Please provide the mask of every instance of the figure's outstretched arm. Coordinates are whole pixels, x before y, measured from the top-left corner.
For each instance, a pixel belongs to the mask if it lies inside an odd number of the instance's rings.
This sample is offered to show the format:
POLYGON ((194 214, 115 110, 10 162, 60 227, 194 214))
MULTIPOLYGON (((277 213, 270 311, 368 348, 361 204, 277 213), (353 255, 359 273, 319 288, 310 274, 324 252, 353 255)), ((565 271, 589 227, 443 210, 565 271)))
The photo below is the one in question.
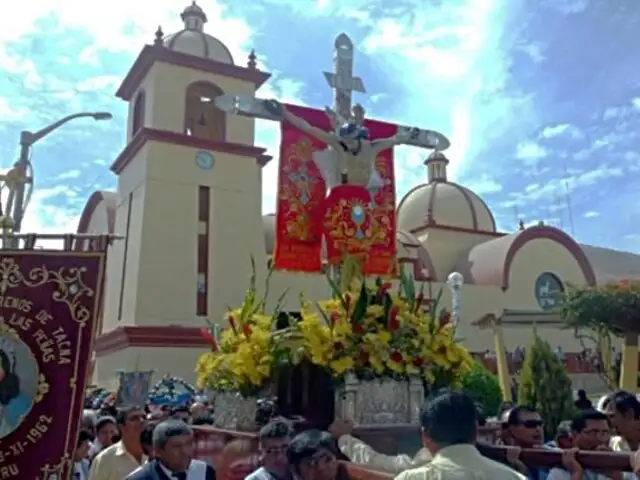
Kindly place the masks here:
POLYGON ((328 132, 313 126, 303 119, 289 112, 286 107, 276 100, 270 100, 266 106, 268 110, 281 116, 281 118, 289 122, 295 127, 317 139, 322 141, 332 146, 338 145, 336 139, 332 132, 328 132))
POLYGON ((415 137, 420 133, 420 130, 416 128, 401 128, 394 136, 383 139, 375 140, 372 141, 372 150, 375 155, 379 154, 379 153, 395 146, 403 144, 415 137))

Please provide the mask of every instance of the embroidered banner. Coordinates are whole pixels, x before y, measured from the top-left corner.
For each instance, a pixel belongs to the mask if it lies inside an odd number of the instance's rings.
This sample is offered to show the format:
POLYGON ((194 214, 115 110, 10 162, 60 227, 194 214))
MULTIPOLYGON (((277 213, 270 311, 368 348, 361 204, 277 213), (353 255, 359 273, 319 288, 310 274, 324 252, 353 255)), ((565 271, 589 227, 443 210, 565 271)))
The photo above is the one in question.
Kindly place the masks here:
POLYGON ((374 225, 373 221, 371 195, 365 187, 347 184, 334 187, 327 198, 325 204, 325 213, 324 230, 326 241, 326 248, 327 262, 331 265, 339 264, 346 255, 358 258, 365 261, 370 253, 374 240, 374 225))
MULTIPOLYGON (((281 143, 278 179, 278 192, 276 210, 275 250, 273 257, 273 264, 275 269, 302 272, 320 272, 322 268, 321 253, 322 249, 323 207, 327 187, 320 171, 313 159, 314 155, 326 149, 326 144, 301 131, 287 122, 282 122, 281 131, 281 143)), ((312 125, 325 131, 330 131, 329 119, 325 112, 309 108, 287 105, 288 111, 312 125)))
POLYGON ((69 478, 73 468, 73 453, 76 447, 89 365, 101 299, 105 253, 24 251, 0 254, 0 475, 4 478, 34 479, 69 478))
POLYGON ((119 386, 116 401, 116 406, 143 406, 147 401, 151 385, 151 379, 154 371, 135 371, 133 372, 119 372, 119 386))
MULTIPOLYGON (((397 276, 396 247, 396 206, 394 162, 393 149, 389 149, 377 155, 375 167, 382 180, 382 187, 370 191, 372 202, 373 241, 366 261, 363 266, 363 272, 368 275, 397 276)), ((389 123, 372 120, 364 120, 364 126, 368 128, 371 140, 393 137, 397 131, 397 126, 389 123)))

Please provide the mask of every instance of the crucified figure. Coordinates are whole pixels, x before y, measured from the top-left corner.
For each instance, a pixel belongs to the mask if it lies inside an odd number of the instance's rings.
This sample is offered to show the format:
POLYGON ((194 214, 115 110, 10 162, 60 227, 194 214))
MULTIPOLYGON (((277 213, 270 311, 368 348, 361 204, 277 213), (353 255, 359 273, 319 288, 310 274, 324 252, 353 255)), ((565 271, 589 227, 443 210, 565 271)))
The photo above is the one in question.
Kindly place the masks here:
POLYGON ((265 106, 272 114, 276 115, 289 122, 300 130, 325 143, 331 148, 331 152, 324 152, 316 154, 313 159, 318 166, 329 188, 333 187, 341 183, 341 175, 346 175, 347 183, 364 186, 369 189, 377 189, 383 185, 382 179, 375 168, 375 161, 379 153, 397 145, 403 144, 419 135, 418 128, 402 128, 392 137, 382 139, 370 140, 368 129, 363 126, 364 118, 364 110, 359 104, 354 107, 351 118, 345 121, 337 113, 330 109, 326 109, 333 131, 326 131, 311 125, 307 122, 288 111, 285 106, 276 100, 265 101, 265 106))

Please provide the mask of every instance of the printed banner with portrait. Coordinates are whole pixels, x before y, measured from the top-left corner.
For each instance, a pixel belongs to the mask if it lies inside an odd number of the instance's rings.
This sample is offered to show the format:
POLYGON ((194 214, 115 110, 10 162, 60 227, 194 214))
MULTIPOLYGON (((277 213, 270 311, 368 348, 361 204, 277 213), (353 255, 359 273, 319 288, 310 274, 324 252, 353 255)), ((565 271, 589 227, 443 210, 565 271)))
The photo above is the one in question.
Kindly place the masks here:
POLYGON ((21 251, 0 254, 0 469, 5 478, 38 479, 69 478, 73 464, 73 453, 76 447, 82 414, 84 393, 101 299, 105 252, 21 251))
MULTIPOLYGON (((278 177, 278 193, 276 209, 276 226, 273 265, 275 269, 299 272, 320 272, 322 268, 321 260, 324 207, 327 185, 314 159, 314 155, 321 153, 326 148, 326 144, 308 135, 285 121, 281 127, 281 144, 278 177)), ((327 131, 331 129, 328 117, 325 112, 310 108, 287 105, 287 110, 315 127, 327 131)))
POLYGON ((154 371, 134 371, 132 372, 118 372, 118 379, 119 383, 116 400, 116 406, 142 406, 147 403, 148 398, 151 387, 151 381, 154 371))

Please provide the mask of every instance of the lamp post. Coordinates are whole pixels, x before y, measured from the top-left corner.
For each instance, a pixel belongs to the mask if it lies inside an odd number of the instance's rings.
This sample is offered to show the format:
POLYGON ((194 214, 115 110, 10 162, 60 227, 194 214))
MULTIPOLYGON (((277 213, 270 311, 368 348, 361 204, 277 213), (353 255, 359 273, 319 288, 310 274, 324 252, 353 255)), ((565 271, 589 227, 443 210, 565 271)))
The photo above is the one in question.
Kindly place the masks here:
MULTIPOLYGON (((30 162, 30 151, 32 146, 37 142, 48 135, 55 130, 67 123, 78 118, 90 117, 97 121, 108 120, 112 119, 112 114, 108 112, 79 112, 62 118, 55 122, 35 132, 27 131, 22 131, 20 135, 20 154, 19 159, 15 166, 26 172, 30 162)), ((26 181, 21 181, 16 187, 15 196, 15 200, 13 204, 13 212, 6 212, 13 217, 13 232, 17 233, 21 230, 21 226, 24 215, 25 187, 26 181)))
POLYGON ((451 290, 452 298, 452 316, 454 335, 457 329, 460 317, 460 291, 464 281, 463 275, 458 272, 452 272, 447 279, 447 284, 451 290))

